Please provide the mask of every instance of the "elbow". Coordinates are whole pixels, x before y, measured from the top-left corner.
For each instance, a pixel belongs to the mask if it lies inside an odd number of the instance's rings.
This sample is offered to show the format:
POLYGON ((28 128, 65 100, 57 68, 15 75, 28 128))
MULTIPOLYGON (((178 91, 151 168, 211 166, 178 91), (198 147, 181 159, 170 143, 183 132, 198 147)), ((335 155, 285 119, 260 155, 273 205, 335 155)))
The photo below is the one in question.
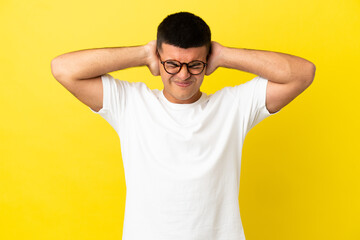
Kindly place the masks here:
POLYGON ((51 62, 51 72, 55 79, 58 80, 60 79, 62 75, 61 66, 61 62, 60 62, 58 57, 54 58, 51 62))
POLYGON ((305 67, 304 65, 303 72, 303 81, 307 84, 305 85, 310 86, 312 83, 315 77, 316 68, 315 64, 309 61, 308 60, 305 67))
POLYGON ((311 82, 314 80, 316 71, 316 67, 314 63, 310 63, 310 71, 309 69, 310 73, 311 82))
POLYGON ((61 57, 62 56, 59 56, 51 60, 51 70, 52 74, 57 81, 60 81, 64 79, 64 78, 68 79, 71 75, 69 74, 70 70, 68 66, 61 57))

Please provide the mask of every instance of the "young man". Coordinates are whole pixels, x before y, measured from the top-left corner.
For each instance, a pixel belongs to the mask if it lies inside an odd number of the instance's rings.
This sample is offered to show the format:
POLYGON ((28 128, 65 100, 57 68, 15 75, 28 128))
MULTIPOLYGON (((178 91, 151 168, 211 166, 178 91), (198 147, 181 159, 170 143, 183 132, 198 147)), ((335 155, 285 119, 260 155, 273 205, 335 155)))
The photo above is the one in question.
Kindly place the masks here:
POLYGON ((267 51, 229 48, 211 40, 210 29, 202 19, 190 13, 180 12, 166 17, 158 28, 157 41, 152 41, 143 46, 83 50, 62 55, 55 58, 51 64, 54 77, 67 89, 94 112, 106 119, 116 131, 120 138, 127 190, 123 236, 123 240, 241 240, 245 239, 238 202, 242 146, 246 135, 251 128, 267 117, 277 112, 307 88, 314 81, 315 65, 304 59, 286 54, 267 51), (213 73, 219 67, 232 68, 256 74, 254 79, 238 86, 224 88, 211 95, 203 94, 200 89, 204 76, 213 73), (143 82, 132 83, 115 79, 107 73, 127 68, 147 65, 153 75, 160 75, 164 85, 164 90, 150 90, 143 82))

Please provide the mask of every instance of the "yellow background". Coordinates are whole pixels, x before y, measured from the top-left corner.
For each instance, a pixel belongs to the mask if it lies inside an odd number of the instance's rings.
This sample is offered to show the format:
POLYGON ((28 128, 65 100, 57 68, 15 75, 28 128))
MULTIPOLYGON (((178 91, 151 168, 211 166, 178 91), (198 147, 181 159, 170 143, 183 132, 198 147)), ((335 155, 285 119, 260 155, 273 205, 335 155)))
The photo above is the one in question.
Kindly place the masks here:
MULTIPOLYGON (((244 145, 239 199, 246 240, 319 240, 360 240, 360 209, 359 110, 360 0, 344 0, 316 1, 312 0, 198 1, 191 0, 173 1, 132 1, 110 0, 94 1, 2 0, 0 4, 1 53, 0 58, 1 77, 0 100, 1 107, 0 134, 0 239, 53 240, 121 239, 126 189, 118 136, 109 124, 79 101, 52 77, 50 69, 51 59, 63 53, 88 48, 141 45, 156 38, 156 29, 161 20, 169 14, 179 11, 190 11, 202 17, 211 27, 213 39, 226 46, 283 52, 303 57, 315 63, 317 70, 315 80, 309 88, 277 114, 266 119, 249 132, 244 145)), ((219 69, 205 80, 201 91, 212 93, 226 86, 233 86, 251 80, 255 75, 229 69, 219 69)), ((145 66, 112 73, 117 78, 130 81, 143 81, 151 88, 162 88, 160 77, 153 77, 145 66)))

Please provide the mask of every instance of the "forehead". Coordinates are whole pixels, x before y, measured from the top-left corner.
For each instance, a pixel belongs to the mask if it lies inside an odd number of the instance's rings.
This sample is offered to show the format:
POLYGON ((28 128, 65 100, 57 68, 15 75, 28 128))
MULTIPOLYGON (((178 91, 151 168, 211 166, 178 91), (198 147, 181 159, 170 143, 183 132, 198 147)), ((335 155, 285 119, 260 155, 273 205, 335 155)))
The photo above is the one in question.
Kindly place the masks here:
POLYGON ((182 62, 188 62, 196 60, 200 60, 204 61, 206 60, 207 52, 206 46, 197 47, 189 48, 186 49, 177 47, 169 44, 163 43, 162 44, 162 48, 160 52, 160 53, 162 60, 170 59, 174 59, 179 61, 182 62))

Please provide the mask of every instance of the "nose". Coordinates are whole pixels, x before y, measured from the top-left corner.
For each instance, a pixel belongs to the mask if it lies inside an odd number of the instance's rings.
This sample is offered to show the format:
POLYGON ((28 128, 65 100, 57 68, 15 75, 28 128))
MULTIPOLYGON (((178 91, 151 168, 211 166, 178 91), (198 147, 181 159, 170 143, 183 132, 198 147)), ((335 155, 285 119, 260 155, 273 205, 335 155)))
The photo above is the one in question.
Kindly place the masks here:
POLYGON ((188 79, 191 75, 188 70, 186 65, 184 64, 181 69, 180 72, 177 73, 177 77, 178 76, 180 80, 184 80, 188 79))

